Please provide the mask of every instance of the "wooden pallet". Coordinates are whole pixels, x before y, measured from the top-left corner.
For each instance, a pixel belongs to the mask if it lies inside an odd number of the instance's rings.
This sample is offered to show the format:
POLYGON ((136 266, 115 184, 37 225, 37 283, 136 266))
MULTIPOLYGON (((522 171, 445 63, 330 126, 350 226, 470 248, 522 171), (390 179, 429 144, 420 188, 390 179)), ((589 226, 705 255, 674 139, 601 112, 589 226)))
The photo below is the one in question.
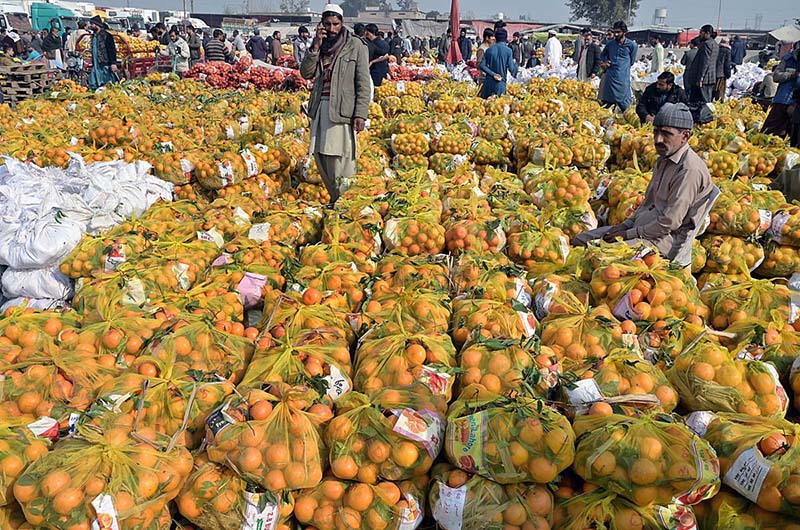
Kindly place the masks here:
POLYGON ((13 106, 20 101, 43 94, 57 81, 63 78, 63 73, 59 70, 51 69, 46 65, 39 63, 37 64, 24 64, 0 67, 0 89, 3 93, 5 100, 13 106))

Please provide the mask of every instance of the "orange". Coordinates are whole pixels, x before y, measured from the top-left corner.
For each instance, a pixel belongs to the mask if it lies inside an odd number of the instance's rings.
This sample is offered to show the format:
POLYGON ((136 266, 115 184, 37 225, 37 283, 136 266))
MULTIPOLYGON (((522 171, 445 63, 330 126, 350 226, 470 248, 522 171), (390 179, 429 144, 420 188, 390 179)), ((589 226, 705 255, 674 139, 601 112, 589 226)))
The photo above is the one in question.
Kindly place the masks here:
POLYGON ((345 488, 342 482, 335 480, 324 480, 321 485, 321 491, 325 498, 333 502, 338 502, 345 495, 345 488))
POLYGON ((238 460, 239 467, 242 471, 249 472, 254 472, 262 466, 263 460, 261 452, 256 447, 246 447, 241 450, 238 460))
POLYGON ((291 462, 284 471, 284 474, 288 489, 298 489, 309 485, 309 479, 307 474, 305 465, 300 462, 291 462))
POLYGON ((557 466, 550 459, 540 456, 530 460, 528 467, 528 471, 533 481, 542 484, 548 483, 554 480, 558 474, 557 466))
POLYGON ((401 496, 401 492, 399 487, 395 484, 391 482, 382 482, 376 486, 382 493, 386 498, 386 502, 391 505, 396 505, 400 500, 401 496))
POLYGON ((659 469, 654 463, 654 462, 645 458, 635 460, 630 469, 631 480, 634 484, 641 485, 653 484, 658 478, 659 474, 659 469))
POLYGON ((343 455, 334 459, 331 463, 331 470, 336 477, 347 480, 351 480, 356 477, 358 470, 358 465, 352 457, 348 455, 343 455))
POLYGON ((305 496, 306 497, 301 497, 296 500, 294 508, 294 514, 300 524, 306 524, 310 523, 318 506, 317 502, 313 497, 305 496))
POLYGON ((344 498, 345 505, 359 512, 367 511, 374 499, 374 493, 369 485, 360 483, 350 486, 344 498))
POLYGON ((53 497, 60 491, 66 488, 71 483, 71 478, 69 474, 61 470, 54 470, 44 477, 41 483, 41 490, 44 495, 48 497, 53 497))
POLYGON ((267 448, 264 454, 264 458, 266 465, 272 468, 282 469, 288 466, 290 459, 289 449, 284 444, 276 443, 267 448))
POLYGON ((404 468, 410 468, 416 463, 419 457, 419 453, 416 446, 411 442, 407 441, 403 441, 392 447, 392 458, 399 467, 404 468))
POLYGON ((52 502, 52 505, 55 512, 61 515, 68 515, 83 502, 84 498, 83 492, 77 488, 66 488, 55 496, 52 502))
POLYGON ((386 443, 378 439, 374 439, 369 442, 367 451, 368 457, 371 461, 377 464, 380 464, 387 460, 390 454, 391 450, 390 446, 386 443))
POLYGON ((603 402, 594 402, 589 409, 589 414, 592 415, 605 416, 609 416, 613 414, 613 409, 611 405, 607 403, 603 402))
POLYGON ((267 400, 258 400, 250 407, 249 411, 250 417, 254 420, 258 421, 265 420, 271 413, 273 409, 273 406, 271 402, 267 400))
POLYGON ((617 464, 616 458, 612 452, 605 451, 596 458, 592 464, 592 471, 601 477, 610 475, 614 470, 617 464))
POLYGON ((661 458, 663 451, 663 446, 657 438, 650 436, 639 438, 638 443, 639 453, 641 457, 655 462, 661 458))

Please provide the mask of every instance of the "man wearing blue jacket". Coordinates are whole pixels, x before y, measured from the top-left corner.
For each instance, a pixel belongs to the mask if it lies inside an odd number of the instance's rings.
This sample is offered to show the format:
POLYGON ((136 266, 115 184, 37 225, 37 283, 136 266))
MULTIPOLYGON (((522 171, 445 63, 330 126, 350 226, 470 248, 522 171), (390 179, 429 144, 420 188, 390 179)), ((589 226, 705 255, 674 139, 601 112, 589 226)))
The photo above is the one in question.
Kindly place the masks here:
POLYGON ((509 72, 516 77, 518 70, 518 66, 513 58, 513 53, 511 49, 507 44, 507 40, 508 34, 506 28, 500 28, 495 33, 496 43, 485 51, 479 67, 479 69, 486 75, 480 97, 486 99, 494 95, 498 96, 506 94, 506 79, 509 72))
POLYGON ((773 71, 773 80, 779 84, 768 114, 762 127, 762 132, 782 137, 789 135, 791 124, 791 117, 790 108, 792 104, 792 96, 795 89, 800 88, 800 79, 798 75, 798 66, 800 62, 800 40, 794 44, 793 51, 785 56, 773 71))

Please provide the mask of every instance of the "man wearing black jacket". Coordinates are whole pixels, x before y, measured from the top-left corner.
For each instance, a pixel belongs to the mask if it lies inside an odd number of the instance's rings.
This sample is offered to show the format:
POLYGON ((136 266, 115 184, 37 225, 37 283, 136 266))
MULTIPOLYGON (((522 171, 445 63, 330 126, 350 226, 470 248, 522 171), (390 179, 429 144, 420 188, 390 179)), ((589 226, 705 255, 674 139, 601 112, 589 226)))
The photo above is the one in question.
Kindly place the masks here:
POLYGON ((594 43, 594 39, 591 32, 588 28, 583 31, 583 44, 577 58, 577 76, 580 81, 588 81, 593 77, 599 75, 600 70, 601 56, 602 49, 598 44, 594 43))
POLYGON ((665 71, 659 75, 656 82, 647 87, 637 103, 636 111, 642 123, 652 123, 658 112, 665 103, 688 103, 688 98, 685 91, 680 87, 676 85, 674 76, 670 71, 665 71))

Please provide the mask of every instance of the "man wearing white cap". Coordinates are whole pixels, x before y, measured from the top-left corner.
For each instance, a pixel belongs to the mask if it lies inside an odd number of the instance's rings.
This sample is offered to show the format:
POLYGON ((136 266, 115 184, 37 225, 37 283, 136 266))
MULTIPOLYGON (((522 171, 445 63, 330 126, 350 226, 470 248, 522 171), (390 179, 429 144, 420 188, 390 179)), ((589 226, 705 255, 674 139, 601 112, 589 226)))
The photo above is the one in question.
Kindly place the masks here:
POLYGON ((341 179, 352 176, 356 170, 356 146, 355 133, 364 130, 370 102, 369 50, 360 38, 355 38, 343 25, 343 10, 339 5, 329 4, 323 8, 322 21, 317 28, 315 37, 300 66, 300 73, 306 79, 314 79, 308 112, 311 122, 311 135, 310 150, 313 154, 321 177, 329 192, 333 204, 338 198, 341 179))
POLYGON ((544 64, 550 69, 556 69, 560 67, 562 58, 562 45, 557 36, 555 30, 550 30, 548 33, 548 39, 545 46, 544 64))
POLYGON ((620 239, 627 242, 644 242, 658 249, 661 255, 682 266, 688 266, 691 262, 692 245, 705 218, 719 193, 719 189, 712 183, 706 163, 692 150, 688 143, 694 123, 690 109, 683 103, 666 103, 654 118, 654 145, 659 156, 642 203, 633 215, 620 224, 585 232, 573 238, 573 244, 584 245, 590 241, 600 239, 610 242, 620 239))

